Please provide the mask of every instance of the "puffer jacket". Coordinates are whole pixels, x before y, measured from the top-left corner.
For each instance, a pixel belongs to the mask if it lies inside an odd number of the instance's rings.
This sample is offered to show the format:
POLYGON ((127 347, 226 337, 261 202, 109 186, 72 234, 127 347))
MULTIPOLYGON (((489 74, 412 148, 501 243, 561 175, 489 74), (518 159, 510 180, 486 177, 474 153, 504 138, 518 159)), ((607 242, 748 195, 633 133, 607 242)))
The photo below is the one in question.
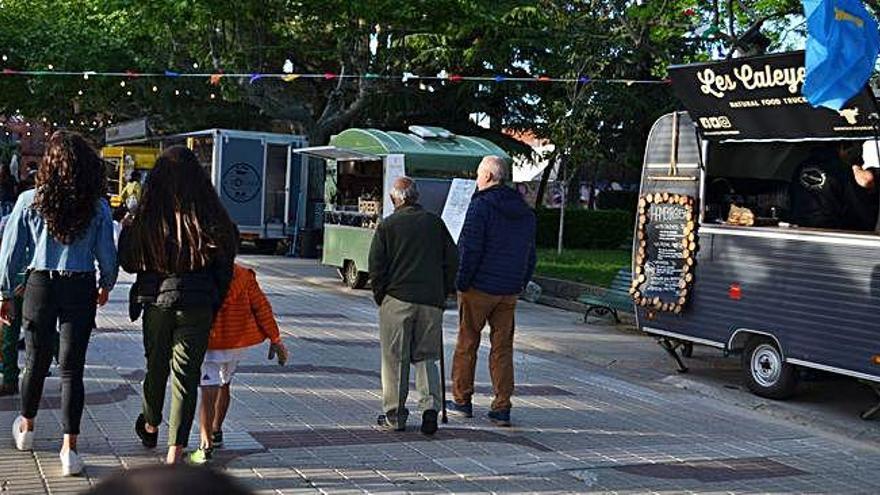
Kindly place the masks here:
POLYGON ((214 350, 238 349, 256 345, 268 339, 273 343, 281 342, 280 332, 274 317, 272 308, 266 296, 261 289, 256 279, 256 275, 253 271, 235 263, 231 284, 225 300, 214 321, 211 331, 208 348, 214 350))
POLYGON ((518 192, 503 185, 499 185, 475 193, 469 206, 458 244, 460 259, 455 288, 462 292, 473 289, 494 295, 513 295, 521 293, 533 275, 536 261, 535 243, 536 227, 535 215, 518 192))

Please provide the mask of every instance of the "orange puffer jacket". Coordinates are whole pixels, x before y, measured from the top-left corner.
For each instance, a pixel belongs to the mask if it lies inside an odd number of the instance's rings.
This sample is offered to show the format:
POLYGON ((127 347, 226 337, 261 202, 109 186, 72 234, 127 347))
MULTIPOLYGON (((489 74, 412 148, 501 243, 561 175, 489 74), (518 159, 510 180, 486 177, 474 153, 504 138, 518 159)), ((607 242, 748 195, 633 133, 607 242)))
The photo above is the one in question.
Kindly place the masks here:
POLYGON ((229 290, 222 306, 214 321, 211 331, 208 348, 214 350, 236 349, 257 345, 268 338, 273 344, 281 341, 279 329, 275 320, 271 306, 266 296, 259 286, 254 271, 235 263, 233 278, 229 290))

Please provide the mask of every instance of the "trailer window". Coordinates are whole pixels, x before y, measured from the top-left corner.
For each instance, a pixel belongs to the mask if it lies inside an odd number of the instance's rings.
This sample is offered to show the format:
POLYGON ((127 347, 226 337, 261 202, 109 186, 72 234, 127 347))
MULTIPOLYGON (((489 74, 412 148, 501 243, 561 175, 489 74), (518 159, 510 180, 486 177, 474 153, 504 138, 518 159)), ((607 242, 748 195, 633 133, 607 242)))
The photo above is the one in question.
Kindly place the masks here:
POLYGON ((859 186, 851 166, 859 160, 842 152, 850 145, 834 142, 807 142, 802 143, 734 143, 712 144, 709 148, 706 161, 705 218, 707 222, 726 223, 732 206, 748 209, 756 226, 775 226, 782 222, 803 227, 850 231, 873 231, 877 218, 879 183, 870 189, 859 186))
POLYGON ((327 188, 327 199, 331 207, 327 209, 325 223, 347 225, 363 227, 375 227, 381 214, 383 183, 383 161, 337 161, 335 168, 328 167, 327 188))

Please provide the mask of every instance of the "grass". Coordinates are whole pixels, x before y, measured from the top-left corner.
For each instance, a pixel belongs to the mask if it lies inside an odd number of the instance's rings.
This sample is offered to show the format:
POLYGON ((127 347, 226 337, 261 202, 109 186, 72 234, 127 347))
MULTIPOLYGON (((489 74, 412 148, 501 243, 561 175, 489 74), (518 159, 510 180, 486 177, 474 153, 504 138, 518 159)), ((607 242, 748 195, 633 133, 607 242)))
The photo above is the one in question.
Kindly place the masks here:
POLYGON ((621 268, 630 268, 631 253, 627 250, 597 250, 575 249, 563 250, 562 256, 557 254, 555 249, 538 249, 536 273, 540 275, 583 283, 604 286, 608 286, 621 268))

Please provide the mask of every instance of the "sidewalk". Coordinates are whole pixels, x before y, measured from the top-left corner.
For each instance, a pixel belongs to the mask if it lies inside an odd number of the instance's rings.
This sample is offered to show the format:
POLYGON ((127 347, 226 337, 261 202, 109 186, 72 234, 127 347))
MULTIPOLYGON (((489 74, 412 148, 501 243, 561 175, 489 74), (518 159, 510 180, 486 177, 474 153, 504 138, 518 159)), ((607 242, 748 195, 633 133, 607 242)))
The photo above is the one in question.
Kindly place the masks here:
MULTIPOLYGON (((379 359, 376 314, 368 292, 339 289, 328 270, 300 260, 251 256, 292 349, 292 364, 283 369, 266 361, 265 349, 251 351, 239 370, 226 432, 226 448, 218 454, 217 464, 261 493, 452 492, 460 493, 585 492, 608 493, 681 492, 872 493, 880 482, 880 448, 788 422, 678 387, 668 381, 672 367, 652 341, 638 334, 579 324, 578 315, 524 303, 518 313, 517 388, 511 429, 495 429, 484 417, 490 398, 485 346, 481 349, 474 420, 454 419, 432 439, 419 435, 417 417, 406 433, 384 433, 372 426, 379 411, 379 359)), ((57 456, 59 430, 57 377, 48 381, 33 454, 14 451, 8 431, 18 406, 18 399, 0 398, 0 489, 12 493, 75 493, 120 468, 160 462, 164 450, 147 451, 138 444, 131 428, 140 408, 139 390, 143 353, 139 327, 126 321, 127 284, 122 284, 101 316, 89 352, 86 388, 88 397, 80 448, 88 464, 86 477, 61 479, 57 456)), ((451 357, 458 315, 453 310, 446 314, 446 355, 451 357)))

